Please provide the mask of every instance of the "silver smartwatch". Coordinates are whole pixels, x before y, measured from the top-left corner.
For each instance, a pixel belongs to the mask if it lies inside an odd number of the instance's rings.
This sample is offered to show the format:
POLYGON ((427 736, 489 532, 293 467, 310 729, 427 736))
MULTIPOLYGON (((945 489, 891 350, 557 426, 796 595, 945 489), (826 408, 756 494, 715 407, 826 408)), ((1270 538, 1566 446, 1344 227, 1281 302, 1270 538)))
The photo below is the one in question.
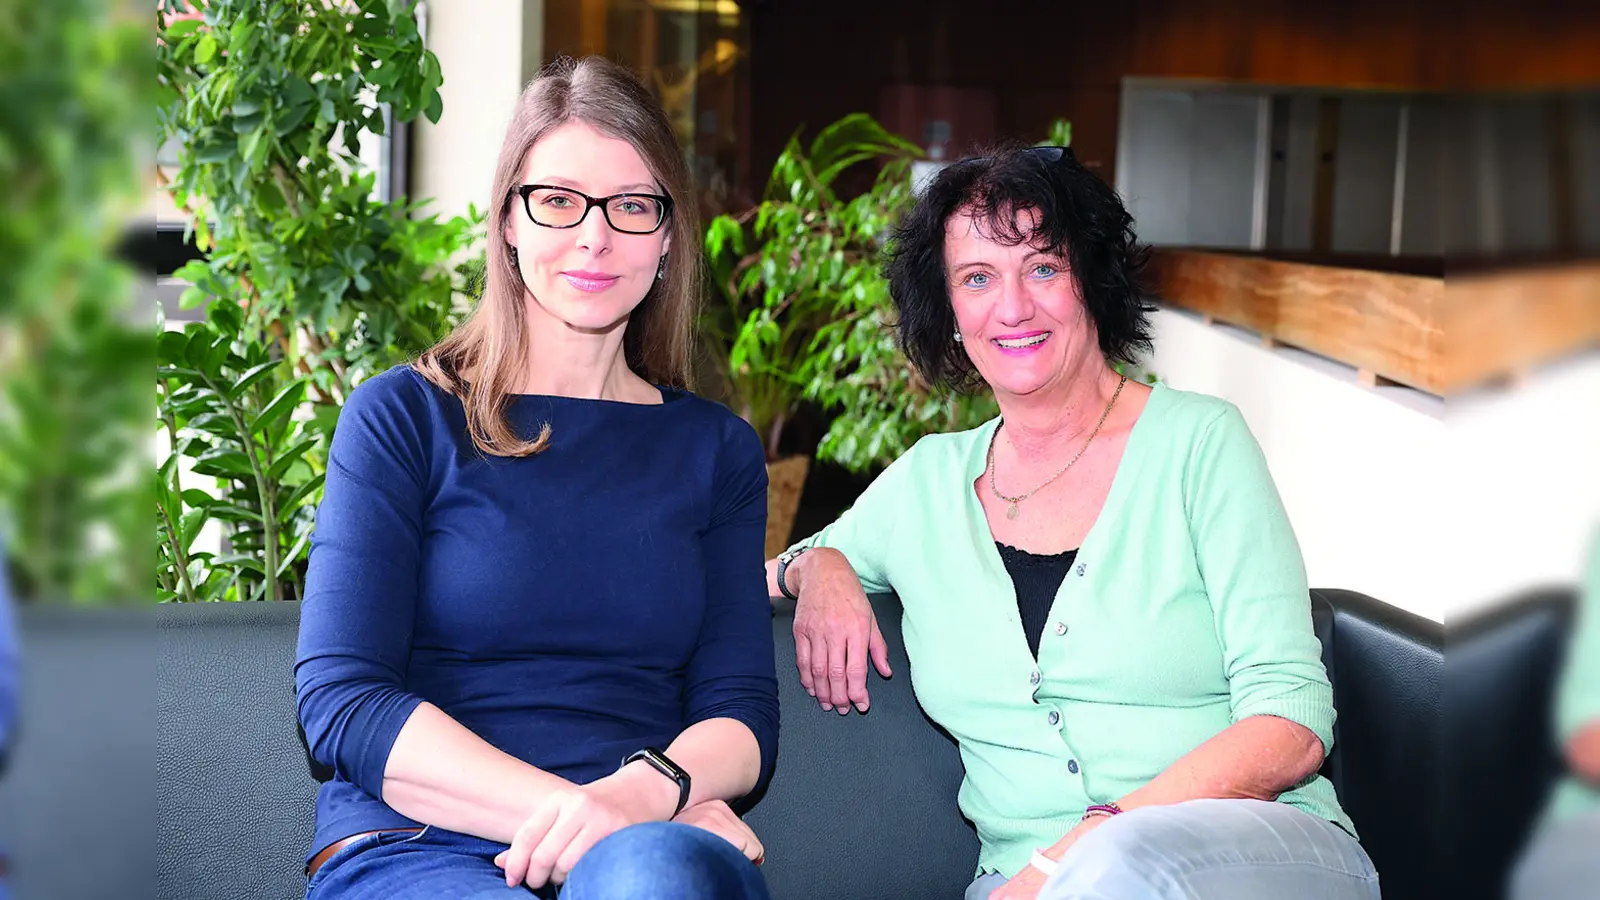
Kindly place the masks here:
POLYGON ((798 601, 798 596, 788 588, 786 581, 786 574, 789 567, 799 556, 811 549, 809 546, 797 546, 781 554, 777 559, 776 579, 779 590, 783 596, 793 601, 798 601))

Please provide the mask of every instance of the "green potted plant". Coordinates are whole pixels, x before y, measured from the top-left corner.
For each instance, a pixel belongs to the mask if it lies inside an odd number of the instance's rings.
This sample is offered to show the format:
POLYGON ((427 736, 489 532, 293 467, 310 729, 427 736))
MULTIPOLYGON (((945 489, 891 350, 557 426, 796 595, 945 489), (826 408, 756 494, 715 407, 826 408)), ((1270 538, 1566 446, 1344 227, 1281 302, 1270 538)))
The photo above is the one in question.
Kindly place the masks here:
POLYGON ((6 85, 0 125, 0 182, 6 186, 0 212, 0 527, 8 558, 0 559, 20 602, 100 603, 149 595, 148 484, 143 474, 149 401, 143 386, 153 348, 148 332, 129 312, 138 296, 138 274, 118 250, 136 229, 140 208, 138 146, 131 138, 147 126, 151 99, 148 26, 93 0, 8 5, 0 37, 0 84, 6 85))
MULTIPOLYGON (((816 331, 800 369, 807 398, 838 411, 818 447, 817 459, 835 463, 853 472, 867 472, 893 461, 925 434, 973 428, 999 413, 991 394, 956 395, 932 390, 908 363, 895 342, 895 310, 885 281, 875 267, 847 291, 841 291, 830 321, 816 331)), ((873 190, 852 202, 862 204, 855 216, 878 242, 914 202, 905 161, 886 166, 873 190)), ((1071 122, 1055 120, 1041 145, 1070 146, 1071 122)))
MULTIPOLYGON (((793 136, 773 168, 763 204, 742 214, 718 216, 708 227, 706 245, 718 301, 702 326, 715 348, 712 358, 731 404, 764 436, 770 472, 768 556, 787 542, 809 463, 805 456, 780 458, 779 448, 784 426, 804 402, 815 403, 830 413, 829 426, 817 449, 816 458, 862 474, 890 463, 926 433, 972 428, 998 413, 991 394, 955 395, 933 390, 911 367, 896 344, 894 306, 881 270, 882 253, 893 226, 914 204, 911 164, 922 152, 863 114, 854 114, 825 127, 807 149, 793 136), (869 189, 850 199, 841 196, 835 182, 848 168, 871 161, 881 166, 869 189)), ((1070 122, 1053 122, 1044 144, 1070 144, 1070 122)))
POLYGON ((809 465, 808 455, 780 456, 780 442, 785 426, 814 392, 819 336, 835 325, 841 314, 859 303, 887 301, 877 258, 889 225, 908 203, 910 161, 921 154, 916 146, 893 135, 868 116, 855 113, 825 127, 806 147, 793 135, 774 165, 761 205, 742 213, 716 217, 707 228, 706 249, 714 287, 714 302, 702 320, 702 332, 713 348, 710 357, 729 404, 759 432, 766 447, 770 481, 767 553, 781 549, 791 528, 809 465), (840 174, 869 160, 883 165, 870 190, 852 199, 841 198, 836 187, 840 174))
POLYGON ((319 500, 328 444, 343 399, 364 378, 413 357, 444 334, 463 311, 458 292, 475 289, 473 271, 452 266, 480 235, 477 219, 420 214, 418 202, 375 197, 375 175, 359 154, 361 136, 442 112, 440 63, 423 45, 412 3, 370 0, 330 4, 208 0, 203 6, 163 0, 157 17, 158 136, 177 145, 178 167, 164 184, 191 221, 197 247, 207 254, 174 274, 191 283, 182 305, 211 304, 205 321, 159 335, 156 377, 158 420, 171 454, 156 467, 157 596, 174 600, 293 598, 303 577, 311 513, 319 500), (224 547, 197 540, 207 522, 223 525, 224 547))

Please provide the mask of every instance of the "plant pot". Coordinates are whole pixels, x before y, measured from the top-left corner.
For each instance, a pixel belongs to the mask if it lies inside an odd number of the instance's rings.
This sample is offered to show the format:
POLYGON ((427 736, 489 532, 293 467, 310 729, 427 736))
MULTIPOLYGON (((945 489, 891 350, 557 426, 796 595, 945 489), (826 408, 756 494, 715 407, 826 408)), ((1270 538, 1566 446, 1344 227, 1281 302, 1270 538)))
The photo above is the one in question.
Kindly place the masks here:
POLYGON ((806 455, 797 455, 768 463, 767 468, 769 477, 768 500, 768 517, 765 542, 765 555, 767 559, 773 558, 787 548, 796 517, 805 482, 809 469, 810 457, 806 455))

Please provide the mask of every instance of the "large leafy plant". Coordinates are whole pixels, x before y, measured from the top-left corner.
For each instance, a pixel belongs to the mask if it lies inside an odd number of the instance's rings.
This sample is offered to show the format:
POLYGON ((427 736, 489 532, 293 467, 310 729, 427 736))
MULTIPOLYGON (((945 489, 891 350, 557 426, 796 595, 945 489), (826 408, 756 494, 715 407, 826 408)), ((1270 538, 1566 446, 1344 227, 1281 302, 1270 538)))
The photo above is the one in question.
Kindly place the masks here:
POLYGON ((296 417, 310 384, 308 377, 285 374, 288 364, 260 341, 240 338, 243 313, 237 305, 222 303, 211 306, 206 321, 192 324, 182 331, 163 331, 158 338, 158 413, 173 452, 158 469, 155 488, 158 536, 158 595, 161 600, 292 599, 300 582, 298 568, 310 539, 312 519, 309 503, 319 492, 324 475, 314 450, 320 445, 329 422, 296 417), (227 524, 231 553, 220 555, 196 549, 203 528, 212 520, 227 524), (216 497, 199 488, 184 489, 180 460, 192 461, 191 476, 209 477, 224 488, 216 497))
POLYGON ((440 220, 406 198, 383 199, 362 145, 421 115, 439 120, 441 72, 437 59, 423 47, 410 0, 354 0, 344 3, 211 0, 194 10, 180 0, 162 0, 157 49, 161 137, 178 147, 178 168, 167 180, 173 199, 191 216, 193 239, 206 256, 175 273, 192 283, 182 305, 211 304, 206 321, 175 337, 162 336, 157 386, 162 424, 174 459, 163 464, 156 478, 161 596, 186 600, 290 597, 298 590, 311 508, 320 498, 320 477, 339 403, 367 376, 410 358, 442 336, 463 311, 457 298, 471 272, 452 267, 477 238, 479 216, 440 220), (208 522, 220 522, 228 552, 197 551, 196 539, 208 522))
POLYGON ((816 456, 863 472, 894 459, 925 433, 975 425, 994 412, 990 398, 953 396, 931 390, 910 367, 894 342, 894 307, 881 268, 883 247, 895 223, 913 204, 911 165, 921 151, 863 114, 853 114, 823 128, 807 149, 793 136, 774 167, 763 203, 753 211, 714 219, 707 232, 708 259, 720 298, 706 329, 725 352, 715 355, 736 409, 765 436, 769 458, 775 458, 783 426, 805 400, 835 411, 816 456), (837 189, 841 174, 865 162, 881 166, 866 191, 847 198, 837 189))
POLYGON ((0 520, 13 586, 24 600, 86 602, 127 599, 148 592, 147 482, 141 476, 147 438, 148 400, 142 384, 150 363, 149 331, 127 319, 136 280, 115 251, 138 213, 139 183, 134 137, 147 127, 151 108, 148 28, 95 0, 55 0, 49 3, 10 4, 0 20, 0 199, 0 520))

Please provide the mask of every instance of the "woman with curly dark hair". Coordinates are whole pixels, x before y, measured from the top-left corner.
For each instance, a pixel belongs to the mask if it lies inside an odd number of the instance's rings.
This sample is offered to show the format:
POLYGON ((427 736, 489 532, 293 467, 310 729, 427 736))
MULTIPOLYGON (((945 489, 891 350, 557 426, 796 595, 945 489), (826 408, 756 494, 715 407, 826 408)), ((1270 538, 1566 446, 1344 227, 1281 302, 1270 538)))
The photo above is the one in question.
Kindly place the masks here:
POLYGON ((1378 878, 1321 768, 1331 744, 1335 709, 1311 621, 1303 560, 1261 452, 1236 407, 1218 398, 1132 382, 1116 370, 1149 348, 1148 310, 1138 283, 1145 256, 1119 197, 1064 148, 1016 148, 950 166, 933 180, 895 236, 888 269, 904 351, 929 382, 963 391, 987 384, 998 400, 1001 417, 970 431, 926 437, 885 471, 840 519, 769 563, 769 592, 794 598, 799 678, 825 710, 867 709, 866 660, 888 676, 886 652, 865 594, 894 590, 903 603, 906 646, 921 706, 959 742, 966 772, 959 805, 977 829, 982 849, 968 898, 1377 898, 1378 878))

